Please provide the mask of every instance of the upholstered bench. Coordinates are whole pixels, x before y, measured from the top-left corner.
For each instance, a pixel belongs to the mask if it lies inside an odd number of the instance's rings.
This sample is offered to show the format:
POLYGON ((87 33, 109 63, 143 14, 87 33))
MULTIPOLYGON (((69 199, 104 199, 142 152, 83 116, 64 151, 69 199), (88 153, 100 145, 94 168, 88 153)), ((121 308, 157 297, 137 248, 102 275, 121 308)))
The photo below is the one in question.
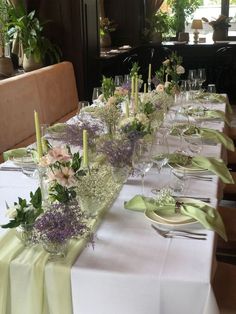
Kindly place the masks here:
POLYGON ((0 81, 0 159, 2 162, 2 153, 6 150, 31 144, 35 139, 34 116, 34 110, 38 111, 41 124, 52 124, 65 121, 76 113, 78 105, 78 98, 76 85, 73 67, 71 63, 67 61, 39 69, 31 72, 16 76, 0 81))

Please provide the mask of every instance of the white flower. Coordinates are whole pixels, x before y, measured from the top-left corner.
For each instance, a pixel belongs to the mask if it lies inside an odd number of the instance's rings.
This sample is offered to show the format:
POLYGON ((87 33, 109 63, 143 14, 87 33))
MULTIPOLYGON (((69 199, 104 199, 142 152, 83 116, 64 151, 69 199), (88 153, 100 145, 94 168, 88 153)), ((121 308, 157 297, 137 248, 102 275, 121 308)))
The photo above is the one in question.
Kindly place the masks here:
POLYGON ((179 65, 176 67, 176 73, 179 74, 184 74, 185 72, 185 68, 183 66, 179 65))
POLYGON ((172 82, 166 81, 164 85, 165 88, 168 88, 171 83, 172 82))
POLYGON ((71 155, 66 147, 57 146, 59 147, 54 147, 54 148, 48 151, 47 155, 43 156, 40 161, 40 165, 45 166, 49 166, 47 165, 53 164, 58 161, 59 162, 67 162, 71 160, 71 155))
POLYGON ((76 185, 76 180, 74 176, 75 173, 72 168, 66 167, 61 167, 60 169, 50 170, 48 174, 48 180, 49 182, 54 181, 63 186, 68 188, 76 185))
POLYGON ((170 64, 170 60, 168 59, 166 59, 166 60, 162 62, 162 64, 168 66, 170 64))
POLYGON ((147 117, 144 113, 139 113, 136 115, 136 119, 141 123, 144 125, 147 125, 149 123, 149 119, 147 117))
POLYGON ((164 92, 165 87, 164 86, 163 84, 158 84, 156 88, 156 91, 159 92, 164 92))
POLYGON ((106 105, 109 106, 111 106, 116 105, 117 99, 115 96, 113 96, 109 97, 109 98, 106 105))
POLYGON ((124 128, 126 125, 131 124, 132 124, 133 120, 134 122, 134 117, 130 117, 128 118, 122 119, 119 125, 120 128, 124 128))
POLYGON ((15 206, 11 208, 9 208, 7 209, 6 216, 10 219, 15 219, 17 215, 17 211, 16 208, 18 207, 15 206))

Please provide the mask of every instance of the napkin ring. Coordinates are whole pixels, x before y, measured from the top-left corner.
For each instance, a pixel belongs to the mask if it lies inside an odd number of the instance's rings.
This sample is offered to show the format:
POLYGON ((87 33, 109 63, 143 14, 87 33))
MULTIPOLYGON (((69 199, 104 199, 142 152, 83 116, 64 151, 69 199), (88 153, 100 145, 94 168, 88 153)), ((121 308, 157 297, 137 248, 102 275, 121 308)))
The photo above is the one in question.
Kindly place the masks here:
POLYGON ((181 212, 181 207, 183 204, 183 202, 176 201, 175 208, 175 213, 180 214, 181 212))

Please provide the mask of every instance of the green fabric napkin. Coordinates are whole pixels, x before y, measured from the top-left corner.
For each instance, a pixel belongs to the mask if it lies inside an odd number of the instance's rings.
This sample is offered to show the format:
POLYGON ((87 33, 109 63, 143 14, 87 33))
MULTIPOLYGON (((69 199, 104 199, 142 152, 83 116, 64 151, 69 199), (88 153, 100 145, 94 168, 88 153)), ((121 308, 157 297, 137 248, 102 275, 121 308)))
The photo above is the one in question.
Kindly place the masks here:
POLYGON ((57 132, 59 133, 64 131, 66 127, 66 124, 64 123, 57 123, 51 126, 47 129, 50 134, 50 132, 54 132, 58 133, 57 132))
POLYGON ((177 212, 176 209, 178 205, 178 211, 182 214, 193 218, 198 221, 207 229, 213 230, 219 234, 227 242, 227 237, 224 225, 220 215, 216 210, 207 204, 201 201, 189 199, 189 201, 183 202, 175 200, 174 198, 170 196, 160 201, 156 200, 152 198, 146 197, 139 195, 137 195, 127 202, 125 202, 124 206, 126 209, 144 212, 147 211, 153 211, 160 215, 164 214, 168 214, 172 215, 177 212))
POLYGON ((200 128, 200 133, 204 139, 208 139, 214 141, 214 142, 223 144, 227 149, 231 151, 235 151, 234 141, 225 134, 224 133, 217 130, 206 128, 200 128))
POLYGON ((211 119, 218 119, 222 120, 228 125, 230 125, 230 122, 223 111, 219 110, 210 110, 206 108, 193 108, 191 107, 186 109, 186 113, 191 116, 194 116, 198 118, 211 119))
POLYGON ((216 157, 210 157, 196 156, 192 158, 192 165, 200 168, 201 169, 205 169, 210 171, 219 176, 224 183, 234 184, 234 181, 227 167, 222 159, 214 158, 216 157))
POLYGON ((27 148, 16 148, 18 149, 13 149, 3 152, 3 157, 5 161, 14 157, 23 157, 28 155, 28 153, 27 148))
MULTIPOLYGON (((213 141, 215 143, 220 143, 224 145, 228 150, 233 151, 235 150, 235 148, 233 140, 227 136, 227 135, 220 131, 208 128, 201 128, 194 125, 182 124, 184 125, 181 125, 183 130, 186 130, 182 133, 186 136, 196 134, 200 134, 202 137, 204 139, 213 141)), ((179 132, 177 128, 180 128, 180 126, 177 127, 176 128, 174 124, 171 131, 171 135, 179 135, 179 132)))
MULTIPOLYGON (((221 178, 221 179, 224 183, 233 184, 234 184, 234 181, 228 169, 223 160, 218 158, 212 157, 197 156, 193 157, 187 156, 183 154, 178 153, 174 153, 172 154, 168 154, 168 163, 172 165, 189 166, 191 166, 191 165, 195 168, 197 168, 210 171, 214 173, 216 175, 221 178)), ((191 170, 191 168, 190 167, 187 169, 191 170)))
POLYGON ((226 103, 226 106, 229 113, 232 113, 233 111, 231 106, 228 100, 228 98, 223 95, 215 93, 211 93, 201 92, 195 95, 194 99, 201 103, 208 103, 206 102, 213 103, 226 103))

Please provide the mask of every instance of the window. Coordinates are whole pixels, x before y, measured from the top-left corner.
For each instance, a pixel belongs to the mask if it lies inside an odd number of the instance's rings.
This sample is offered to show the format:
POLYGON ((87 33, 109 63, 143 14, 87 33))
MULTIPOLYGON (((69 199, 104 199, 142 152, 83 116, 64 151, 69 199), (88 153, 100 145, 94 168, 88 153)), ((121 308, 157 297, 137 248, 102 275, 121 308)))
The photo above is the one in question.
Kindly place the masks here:
MULTIPOLYGON (((232 18, 230 22, 231 26, 228 32, 228 36, 236 36, 236 0, 229 0, 229 6, 226 1, 218 0, 201 0, 202 4, 198 7, 192 16, 188 18, 185 29, 185 31, 190 33, 190 42, 192 38, 194 30, 191 29, 191 23, 193 19, 200 19, 203 17, 207 18, 210 21, 217 19, 222 12, 229 12, 228 16, 232 18), (222 3, 225 6, 222 9, 222 3)), ((203 37, 206 38, 206 42, 211 42, 212 38, 213 28, 207 23, 203 23, 203 30, 200 30, 199 37, 203 37)), ((161 7, 161 11, 162 10, 171 12, 171 8, 167 4, 168 0, 164 0, 164 1, 161 7)))

